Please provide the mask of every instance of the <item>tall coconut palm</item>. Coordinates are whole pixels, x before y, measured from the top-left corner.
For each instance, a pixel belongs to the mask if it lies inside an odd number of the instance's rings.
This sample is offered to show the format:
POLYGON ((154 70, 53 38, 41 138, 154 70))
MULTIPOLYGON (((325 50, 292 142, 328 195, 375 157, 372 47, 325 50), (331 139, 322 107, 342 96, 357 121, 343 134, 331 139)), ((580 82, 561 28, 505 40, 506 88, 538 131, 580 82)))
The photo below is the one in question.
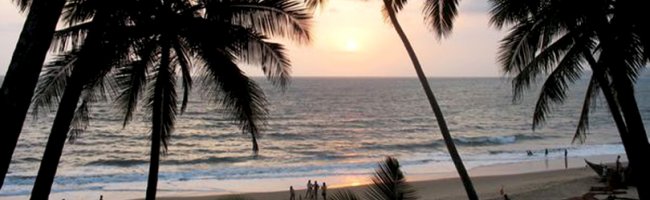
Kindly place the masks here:
MULTIPOLYGON (((384 4, 383 11, 390 21, 404 45, 413 64, 419 80, 427 97, 438 123, 442 135, 453 162, 462 181, 469 199, 476 200, 478 197, 470 178, 459 154, 456 148, 452 137, 445 121, 444 116, 420 64, 415 52, 407 37, 397 19, 396 14, 406 3, 406 1, 394 0, 383 0, 384 4)), ((457 12, 458 0, 430 0, 425 2, 424 10, 426 23, 431 25, 431 29, 440 37, 450 33, 453 25, 453 21, 457 12)))
MULTIPOLYGON (((458 152, 445 120, 441 109, 430 86, 426 76, 423 71, 415 52, 407 37, 397 19, 396 15, 403 7, 408 2, 405 0, 383 0, 384 5, 383 10, 384 14, 393 26, 402 41, 413 64, 417 75, 433 111, 442 135, 455 167, 462 181, 469 199, 478 199, 478 197, 466 169, 458 152)), ((425 14, 424 18, 428 27, 440 38, 450 34, 453 26, 453 21, 457 14, 457 8, 459 0, 425 0, 423 12, 425 14)), ((325 0, 304 0, 312 10, 325 3, 325 0)))
MULTIPOLYGON (((121 24, 125 24, 127 18, 121 12, 117 12, 119 3, 115 4, 101 3, 97 4, 103 9, 96 13, 92 21, 82 25, 87 29, 86 36, 83 43, 79 46, 75 46, 76 58, 71 60, 74 66, 65 85, 54 121, 32 192, 31 199, 46 199, 48 198, 65 142, 67 138, 77 105, 82 94, 83 89, 96 83, 108 73, 113 65, 122 62, 129 57, 129 47, 128 42, 130 38, 125 37, 121 24)), ((84 32, 73 28, 64 30, 64 32, 84 32)))
MULTIPOLYGON (((512 24, 511 33, 503 39, 500 58, 504 71, 516 75, 513 80, 514 97, 519 97, 539 76, 549 75, 543 85, 534 113, 533 128, 544 122, 546 114, 551 111, 550 104, 560 103, 565 100, 569 84, 579 79, 585 63, 589 65, 593 73, 588 89, 575 138, 583 138, 587 131, 589 107, 592 99, 600 88, 603 92, 626 150, 632 169, 646 169, 650 167, 643 160, 642 153, 650 151, 646 134, 634 99, 633 82, 638 75, 638 71, 647 63, 647 51, 643 44, 643 37, 636 37, 644 34, 639 30, 632 30, 628 28, 626 32, 620 32, 625 28, 616 29, 620 5, 610 1, 529 1, 492 0, 492 23, 499 28, 512 24)), ((634 176, 639 180, 646 180, 650 178, 645 170, 633 170, 634 176)), ((640 198, 646 198, 647 184, 638 183, 640 198)), ((644 24, 633 21, 637 27, 644 24)))
POLYGON ((0 125, 1 129, 0 134, 0 189, 2 188, 5 177, 8 171, 12 156, 22 129, 23 123, 29 107, 38 78, 51 42, 53 33, 65 2, 65 0, 15 0, 21 11, 29 10, 23 29, 20 35, 0 91, 0 125))
MULTIPOLYGON (((158 168, 161 145, 166 149, 168 139, 172 131, 176 112, 175 72, 177 68, 181 71, 184 92, 181 111, 185 108, 192 81, 190 75, 192 60, 202 61, 206 79, 205 84, 212 85, 210 93, 223 96, 218 100, 231 111, 243 130, 255 136, 266 112, 264 97, 259 88, 238 69, 235 60, 264 66, 267 77, 280 86, 286 85, 289 69, 289 62, 284 53, 282 45, 266 41, 265 35, 282 36, 304 42, 309 40, 307 19, 311 18, 297 2, 287 1, 236 1, 226 2, 208 1, 192 4, 187 1, 150 1, 142 2, 125 0, 127 4, 111 4, 116 5, 129 5, 129 7, 114 7, 88 0, 72 7, 68 19, 83 21, 92 18, 91 22, 78 24, 61 32, 61 45, 68 44, 68 40, 77 41, 80 32, 87 34, 75 56, 73 69, 63 94, 51 136, 45 155, 55 156, 58 161, 73 116, 60 114, 73 112, 74 107, 63 107, 78 102, 80 93, 86 85, 95 83, 113 67, 118 67, 116 75, 123 91, 117 99, 125 113, 125 124, 129 121, 136 106, 150 71, 156 71, 151 76, 149 107, 152 114, 152 141, 150 173, 147 192, 147 199, 155 198, 158 168), (92 64, 82 62, 85 57, 102 56, 92 64), (81 79, 91 74, 92 79, 81 79), (107 52, 112 50, 120 50, 113 53, 107 52), (92 24, 106 25, 98 27, 92 24), (74 95, 66 99, 67 94, 74 95), (77 73, 84 70, 83 74, 77 73)), ((37 198, 48 195, 57 165, 48 165, 51 169, 44 169, 43 162, 31 197, 37 198)))

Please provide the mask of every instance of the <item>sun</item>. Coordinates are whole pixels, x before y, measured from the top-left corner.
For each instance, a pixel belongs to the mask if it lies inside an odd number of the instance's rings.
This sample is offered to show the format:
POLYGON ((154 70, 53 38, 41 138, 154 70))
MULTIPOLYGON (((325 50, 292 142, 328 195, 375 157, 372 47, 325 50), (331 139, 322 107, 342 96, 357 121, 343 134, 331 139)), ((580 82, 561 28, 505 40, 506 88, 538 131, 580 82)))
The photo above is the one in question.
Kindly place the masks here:
POLYGON ((359 45, 357 41, 352 39, 348 39, 345 44, 344 49, 349 52, 354 52, 358 51, 359 47, 359 45))

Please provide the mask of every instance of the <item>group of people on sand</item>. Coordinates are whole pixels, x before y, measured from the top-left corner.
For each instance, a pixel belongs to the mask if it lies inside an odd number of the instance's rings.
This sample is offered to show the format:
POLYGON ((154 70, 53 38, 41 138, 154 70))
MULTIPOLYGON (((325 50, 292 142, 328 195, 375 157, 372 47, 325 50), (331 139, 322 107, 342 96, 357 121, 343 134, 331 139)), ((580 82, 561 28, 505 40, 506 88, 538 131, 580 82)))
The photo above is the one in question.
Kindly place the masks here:
MULTIPOLYGON (((322 200, 327 200, 327 186, 325 182, 322 183, 322 186, 319 185, 317 181, 314 181, 313 185, 312 183, 310 179, 307 183, 307 186, 305 196, 305 200, 318 200, 319 193, 319 189, 321 190, 322 200)), ((290 186, 290 200, 296 200, 295 190, 294 190, 293 186, 290 186)), ((299 200, 302 200, 302 195, 299 195, 299 200)))

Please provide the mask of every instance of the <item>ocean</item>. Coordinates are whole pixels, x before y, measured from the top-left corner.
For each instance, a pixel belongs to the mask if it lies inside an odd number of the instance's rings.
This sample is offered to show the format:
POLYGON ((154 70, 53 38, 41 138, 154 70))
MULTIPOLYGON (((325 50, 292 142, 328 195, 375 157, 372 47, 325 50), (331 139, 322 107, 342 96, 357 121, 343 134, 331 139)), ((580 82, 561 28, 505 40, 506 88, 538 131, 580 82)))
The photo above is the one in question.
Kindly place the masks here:
MULTIPOLYGON (((200 90, 195 90, 186 112, 178 116, 167 154, 161 159, 160 178, 161 186, 166 192, 209 191, 210 187, 185 186, 184 184, 204 180, 217 180, 231 183, 281 178, 320 177, 348 175, 367 175, 386 156, 396 156, 405 167, 419 165, 448 167, 432 168, 430 172, 449 172, 454 171, 431 110, 417 78, 294 78, 286 91, 275 88, 263 79, 256 80, 263 88, 269 100, 270 117, 260 139, 260 152, 255 156, 251 151, 250 138, 241 132, 219 106, 202 97, 200 90)), ((437 97, 461 155, 469 168, 494 164, 543 159, 544 150, 548 149, 550 157, 562 157, 566 148, 572 157, 608 154, 625 154, 603 98, 598 98, 597 107, 591 114, 589 134, 585 144, 571 144, 587 83, 584 79, 572 86, 565 104, 556 106, 544 126, 531 130, 532 114, 538 90, 531 91, 519 102, 513 104, 510 81, 506 78, 431 78, 430 82, 437 97), (534 156, 525 156, 528 150, 534 152, 534 156)), ((148 167, 149 127, 147 116, 142 110, 127 127, 123 128, 120 116, 109 102, 93 105, 90 127, 75 142, 66 144, 52 191, 63 196, 67 193, 97 194, 124 191, 132 192, 122 198, 143 198, 148 167)), ((27 196, 31 190, 54 115, 53 112, 27 118, 0 198, 27 196)), ((646 126, 650 123, 650 77, 641 77, 637 84, 637 98, 646 126)))

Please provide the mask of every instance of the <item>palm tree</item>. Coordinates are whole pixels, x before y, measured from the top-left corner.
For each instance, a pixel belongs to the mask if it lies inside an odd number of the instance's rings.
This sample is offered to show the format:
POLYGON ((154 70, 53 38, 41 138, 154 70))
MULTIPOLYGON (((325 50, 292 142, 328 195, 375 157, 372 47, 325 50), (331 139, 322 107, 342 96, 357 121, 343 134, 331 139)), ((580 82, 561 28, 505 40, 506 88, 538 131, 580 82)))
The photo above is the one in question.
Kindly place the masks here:
MULTIPOLYGON (((562 103, 565 99, 568 85, 579 79, 583 69, 583 63, 587 63, 593 72, 583 107, 575 138, 584 140, 588 124, 589 105, 600 89, 605 97, 627 153, 632 169, 646 169, 650 166, 643 161, 643 153, 650 151, 646 134, 634 99, 633 83, 638 75, 638 71, 647 63, 648 53, 643 43, 647 43, 647 37, 638 37, 644 34, 642 30, 625 29, 627 23, 618 16, 627 7, 621 7, 619 3, 608 1, 526 1, 492 0, 492 23, 499 28, 512 24, 511 32, 502 41, 500 60, 504 71, 516 75, 513 80, 513 90, 517 99, 540 75, 549 75, 542 87, 533 118, 533 128, 544 122, 546 114, 551 111, 549 107, 554 103, 562 103), (624 26, 620 28, 613 27, 624 26)), ((645 185, 637 181, 650 178, 645 170, 634 170, 640 197, 647 198, 645 185)), ((629 20, 637 28, 648 24, 637 20, 629 20)))
MULTIPOLYGON (((87 34, 81 45, 73 45, 75 55, 68 60, 72 66, 70 76, 66 81, 54 121, 32 192, 31 199, 48 199, 65 142, 68 137, 72 120, 75 118, 74 114, 83 91, 86 87, 91 88, 99 82, 110 70, 112 66, 123 61, 129 57, 129 47, 128 42, 130 38, 124 36, 125 29, 121 25, 129 19, 119 11, 119 3, 125 2, 112 2, 110 3, 99 3, 95 5, 98 9, 91 21, 83 24, 60 31, 57 35, 62 49, 66 47, 68 37, 73 39, 72 44, 77 44, 76 39, 82 34, 87 34)), ((67 12, 78 12, 77 7, 68 7, 67 12)), ((93 3, 90 1, 79 1, 76 3, 93 3)), ((73 16, 66 16, 68 20, 73 16)))
POLYGON ((15 0, 21 11, 29 10, 23 29, 20 35, 4 80, 0 89, 0 126, 2 130, 0 137, 0 189, 2 188, 6 174, 7 174, 13 153, 17 143, 33 94, 34 89, 37 83, 38 77, 44 62, 46 54, 49 48, 53 33, 65 2, 65 0, 15 0))
POLYGON ((126 0, 122 4, 113 2, 109 5, 95 1, 84 1, 77 5, 71 6, 66 19, 73 21, 83 21, 92 18, 91 22, 77 24, 60 32, 60 44, 64 50, 70 40, 74 43, 83 37, 83 43, 77 50, 71 51, 73 69, 65 87, 42 164, 32 194, 33 199, 48 197, 66 136, 72 122, 75 118, 72 114, 84 88, 95 85, 113 69, 121 92, 117 99, 125 114, 124 126, 129 121, 150 75, 152 81, 148 108, 152 114, 152 138, 151 161, 147 192, 147 199, 155 199, 161 141, 165 150, 174 125, 176 111, 175 71, 180 68, 184 90, 181 113, 185 108, 192 81, 190 75, 192 64, 190 60, 200 61, 206 77, 204 84, 210 87, 208 91, 224 106, 229 109, 245 133, 251 133, 255 138, 266 113, 264 96, 258 86, 240 71, 235 61, 264 66, 266 75, 272 82, 281 87, 287 84, 290 64, 282 45, 266 41, 266 35, 280 36, 304 42, 309 41, 308 22, 310 18, 298 2, 281 0, 265 1, 231 1, 227 2, 205 1, 194 4, 183 1, 157 1, 141 2, 126 0), (97 56, 92 64, 87 61, 97 56), (155 70, 155 74, 148 73, 155 70))
MULTIPOLYGON (((372 178, 373 184, 370 184, 365 194, 365 199, 372 200, 414 200, 418 198, 414 189, 407 183, 404 175, 400 168, 400 165, 397 159, 388 156, 383 162, 379 163, 375 173, 372 178)), ((348 190, 343 190, 336 193, 329 199, 334 200, 358 200, 363 199, 354 193, 348 190)))
MULTIPOLYGON (((455 146, 455 144, 445 121, 444 116, 419 62, 414 50, 395 15, 403 8, 407 1, 405 0, 383 0, 384 5, 383 9, 384 15, 391 23, 395 29, 404 45, 416 71, 419 80, 423 88, 436 119, 442 135, 455 167, 462 181, 469 199, 473 200, 478 199, 477 195, 470 178, 460 156, 455 146)), ((430 25, 430 29, 440 38, 450 34, 453 26, 453 21, 457 13, 457 8, 459 0, 426 0, 423 11, 426 24, 430 25)), ((325 3, 325 0, 305 0, 306 3, 312 10, 325 3)))
MULTIPOLYGON (((440 107, 430 87, 426 76, 423 71, 415 52, 397 19, 396 13, 405 5, 406 1, 394 0, 384 0, 384 5, 383 10, 398 34, 405 47, 410 57, 428 100, 436 118, 442 135, 453 162, 462 181, 469 199, 476 200, 478 197, 466 169, 456 148, 440 107)), ((430 0, 425 3, 424 9, 424 13, 426 13, 425 20, 432 25, 431 29, 433 29, 439 37, 445 36, 451 31, 453 22, 457 12, 458 0, 430 0)))

